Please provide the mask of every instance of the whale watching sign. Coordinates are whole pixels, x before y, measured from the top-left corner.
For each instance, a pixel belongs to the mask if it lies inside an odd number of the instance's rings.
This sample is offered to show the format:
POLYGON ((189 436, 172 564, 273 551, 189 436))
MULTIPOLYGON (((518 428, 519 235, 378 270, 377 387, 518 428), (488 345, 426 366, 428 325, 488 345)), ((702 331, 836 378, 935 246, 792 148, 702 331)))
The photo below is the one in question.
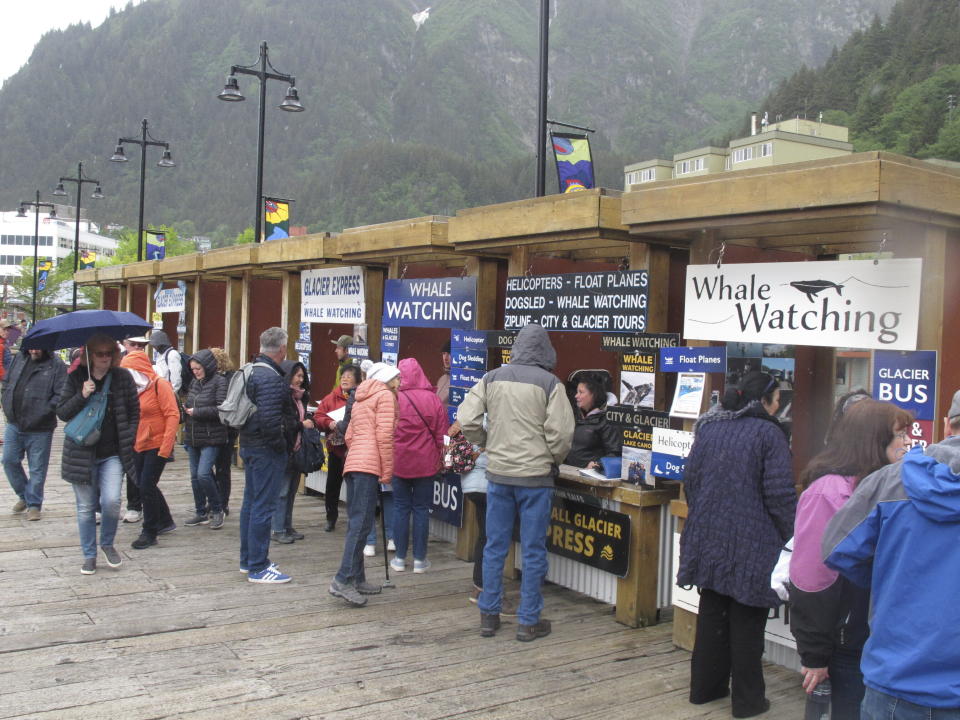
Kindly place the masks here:
POLYGON ((882 260, 794 262, 687 266, 684 335, 687 339, 734 341, 874 349, 915 350, 917 342, 922 263, 921 259, 880 259, 882 260))

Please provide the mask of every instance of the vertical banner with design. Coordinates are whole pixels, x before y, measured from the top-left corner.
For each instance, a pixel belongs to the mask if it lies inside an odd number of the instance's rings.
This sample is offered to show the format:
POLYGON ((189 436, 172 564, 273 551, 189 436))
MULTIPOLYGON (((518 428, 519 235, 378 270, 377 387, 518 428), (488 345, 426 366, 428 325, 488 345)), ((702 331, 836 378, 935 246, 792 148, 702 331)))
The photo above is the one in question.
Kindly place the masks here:
POLYGON ((264 240, 268 241, 281 239, 289 237, 289 201, 284 199, 264 197, 264 240))
POLYGON ((85 250, 80 253, 79 268, 82 269, 89 269, 95 267, 97 256, 96 252, 89 250, 85 250))
POLYGON ((573 192, 591 189, 595 187, 593 164, 589 140, 586 135, 578 134, 551 132, 551 143, 554 154, 558 178, 559 189, 561 193, 573 192))
POLYGON ((165 257, 165 243, 166 239, 165 232, 161 231, 145 231, 147 236, 146 241, 146 260, 163 260, 165 257))
POLYGON ((37 292, 42 292, 45 290, 49 274, 53 266, 52 261, 48 259, 44 259, 39 262, 38 267, 37 292))

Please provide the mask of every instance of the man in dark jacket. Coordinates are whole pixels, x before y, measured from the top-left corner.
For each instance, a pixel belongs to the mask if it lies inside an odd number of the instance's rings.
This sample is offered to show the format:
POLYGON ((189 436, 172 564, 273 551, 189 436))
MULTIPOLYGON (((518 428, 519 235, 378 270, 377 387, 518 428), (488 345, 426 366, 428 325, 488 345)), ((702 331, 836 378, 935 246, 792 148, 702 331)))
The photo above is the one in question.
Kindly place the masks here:
POLYGON ((241 572, 247 573, 249 582, 274 584, 289 582, 291 578, 270 562, 268 555, 273 511, 287 464, 289 448, 287 436, 292 398, 280 366, 286 357, 287 333, 280 327, 270 327, 260 335, 260 355, 255 359, 247 384, 247 394, 257 408, 240 431, 240 453, 244 463, 245 487, 240 519, 241 551, 240 565, 241 572))
POLYGON ((478 601, 481 614, 481 636, 492 637, 499 627, 502 597, 502 574, 507 553, 512 544, 515 518, 519 517, 523 573, 516 639, 528 642, 551 632, 550 621, 539 618, 543 607, 541 585, 548 569, 546 534, 551 512, 554 481, 558 468, 570 450, 574 428, 574 416, 563 385, 551 371, 556 365, 556 354, 546 330, 535 324, 529 324, 520 331, 512 348, 510 364, 487 373, 470 391, 458 410, 457 418, 464 434, 471 443, 485 448, 489 459, 486 473, 488 481, 486 526, 487 538, 483 563, 484 586, 478 601))
POLYGON ((63 361, 43 350, 29 350, 16 355, 7 372, 2 391, 2 407, 7 421, 3 451, 3 463, 6 476, 19 499, 13 508, 14 512, 27 511, 28 521, 40 520, 45 480, 49 461, 53 431, 57 421, 55 413, 66 371, 63 361), (28 463, 29 479, 23 470, 22 462, 25 455, 28 463))

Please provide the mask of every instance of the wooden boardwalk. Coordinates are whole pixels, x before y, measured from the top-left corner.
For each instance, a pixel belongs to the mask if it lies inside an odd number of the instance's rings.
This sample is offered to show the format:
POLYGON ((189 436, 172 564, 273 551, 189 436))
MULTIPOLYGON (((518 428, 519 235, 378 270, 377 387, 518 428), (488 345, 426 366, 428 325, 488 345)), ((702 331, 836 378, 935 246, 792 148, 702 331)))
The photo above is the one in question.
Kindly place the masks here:
MULTIPOLYGON (((285 586, 254 586, 238 572, 238 514, 242 493, 242 473, 234 473, 233 513, 220 531, 182 526, 148 550, 131 550, 137 527, 122 524, 115 544, 125 560, 117 571, 102 566, 94 576, 82 576, 72 489, 59 478, 59 429, 47 484, 43 520, 35 523, 9 513, 15 497, 4 481, 0 501, 0 718, 270 718, 405 718, 421 720, 445 718, 730 718, 728 700, 695 707, 686 702, 689 654, 672 646, 670 622, 638 631, 616 624, 610 607, 553 585, 546 586, 546 615, 555 622, 552 636, 527 644, 517 643, 509 619, 495 639, 479 638, 477 609, 467 602, 471 566, 456 559, 448 543, 430 542, 431 571, 424 575, 395 574, 396 587, 372 598, 365 609, 352 609, 326 592, 341 557, 344 528, 325 534, 322 498, 299 496, 295 508, 295 525, 308 536, 294 545, 271 545, 271 558, 295 579, 285 586)), ((768 665, 766 673, 772 718, 802 718, 803 700, 797 673, 768 665)), ((178 447, 176 461, 167 468, 161 484, 179 524, 192 507, 185 451, 178 447)), ((382 578, 382 557, 368 559, 369 579, 382 578)))

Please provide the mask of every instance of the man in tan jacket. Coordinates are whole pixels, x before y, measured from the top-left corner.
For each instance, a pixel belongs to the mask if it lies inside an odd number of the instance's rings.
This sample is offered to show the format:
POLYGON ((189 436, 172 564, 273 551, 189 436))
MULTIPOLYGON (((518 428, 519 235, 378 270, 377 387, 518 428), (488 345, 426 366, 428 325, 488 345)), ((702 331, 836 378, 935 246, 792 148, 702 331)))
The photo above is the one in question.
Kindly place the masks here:
POLYGON ((513 538, 514 521, 519 516, 523 572, 516 639, 526 642, 548 635, 551 629, 549 620, 539 618, 544 604, 540 588, 548 568, 546 538, 552 503, 554 481, 559 465, 570 450, 575 424, 573 413, 563 385, 552 372, 556 364, 556 354, 546 330, 535 324, 529 324, 520 331, 513 345, 509 364, 487 373, 470 391, 458 411, 457 418, 467 439, 472 443, 485 448, 489 459, 487 470, 488 487, 486 525, 487 537, 483 565, 484 586, 478 601, 481 614, 481 636, 492 637, 499 627, 503 586, 502 577, 504 563, 513 538), (486 414, 487 429, 482 425, 486 414))

